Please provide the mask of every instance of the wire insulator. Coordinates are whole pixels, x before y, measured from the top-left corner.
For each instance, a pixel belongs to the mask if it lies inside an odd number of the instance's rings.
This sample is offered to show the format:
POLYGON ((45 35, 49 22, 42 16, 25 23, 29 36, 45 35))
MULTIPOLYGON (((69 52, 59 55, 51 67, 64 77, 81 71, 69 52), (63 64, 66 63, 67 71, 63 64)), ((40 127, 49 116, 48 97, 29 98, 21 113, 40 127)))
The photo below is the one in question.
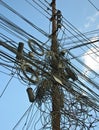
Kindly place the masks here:
POLYGON ((62 18, 62 15, 60 10, 58 10, 57 13, 57 28, 61 28, 62 23, 61 25, 62 18))

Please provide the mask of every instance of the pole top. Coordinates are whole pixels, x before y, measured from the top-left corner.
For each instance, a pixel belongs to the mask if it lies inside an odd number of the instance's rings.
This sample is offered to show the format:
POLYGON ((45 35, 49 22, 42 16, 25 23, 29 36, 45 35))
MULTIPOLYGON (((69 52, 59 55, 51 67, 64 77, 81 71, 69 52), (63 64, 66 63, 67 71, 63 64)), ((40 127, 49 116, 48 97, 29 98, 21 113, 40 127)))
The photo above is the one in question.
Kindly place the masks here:
POLYGON ((54 3, 55 5, 56 0, 52 0, 51 4, 50 5, 51 7, 54 3))

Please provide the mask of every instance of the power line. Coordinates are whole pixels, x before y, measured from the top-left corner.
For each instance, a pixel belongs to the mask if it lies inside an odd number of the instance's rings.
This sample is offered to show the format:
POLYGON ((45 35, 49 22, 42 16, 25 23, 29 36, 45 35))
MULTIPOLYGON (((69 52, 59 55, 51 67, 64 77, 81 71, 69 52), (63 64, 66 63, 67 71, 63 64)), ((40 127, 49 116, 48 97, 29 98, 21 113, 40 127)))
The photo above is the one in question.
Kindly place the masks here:
MULTIPOLYGON (((37 1, 33 0, 32 1, 37 5, 49 15, 51 16, 51 14, 39 4, 38 3, 37 1)), ((39 0, 41 4, 42 2, 45 7, 46 7, 44 3, 39 0)))
POLYGON ((1 98, 9 85, 14 76, 16 72, 14 72, 14 73, 9 80, 1 94, 0 97, 1 98))
POLYGON ((30 25, 37 30, 46 36, 49 37, 49 35, 41 29, 28 20, 23 16, 17 12, 12 8, 4 2, 2 1, 0 1, 3 6, 4 6, 17 15, 30 25))
POLYGON ((99 10, 92 1, 88 0, 89 4, 90 3, 98 12, 99 10))
POLYGON ((96 41, 90 41, 92 42, 85 43, 78 45, 75 46, 69 49, 70 50, 75 49, 79 47, 84 46, 95 43, 95 42, 99 42, 99 40, 94 40, 96 41))
POLYGON ((49 20, 49 17, 46 15, 36 7, 35 7, 30 1, 26 0, 25 1, 38 11, 40 13, 44 16, 49 20))

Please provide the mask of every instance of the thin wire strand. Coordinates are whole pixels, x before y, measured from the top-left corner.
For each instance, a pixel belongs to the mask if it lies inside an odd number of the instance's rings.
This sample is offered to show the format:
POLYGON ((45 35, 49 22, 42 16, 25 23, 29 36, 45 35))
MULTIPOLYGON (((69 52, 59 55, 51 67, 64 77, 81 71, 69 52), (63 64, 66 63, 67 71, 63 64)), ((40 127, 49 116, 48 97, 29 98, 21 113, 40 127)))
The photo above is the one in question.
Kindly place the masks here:
POLYGON ((98 12, 99 10, 92 1, 88 0, 89 4, 90 3, 98 12))
POLYGON ((0 97, 1 98, 4 94, 9 85, 13 78, 16 73, 15 71, 14 73, 9 80, 1 94, 0 97))

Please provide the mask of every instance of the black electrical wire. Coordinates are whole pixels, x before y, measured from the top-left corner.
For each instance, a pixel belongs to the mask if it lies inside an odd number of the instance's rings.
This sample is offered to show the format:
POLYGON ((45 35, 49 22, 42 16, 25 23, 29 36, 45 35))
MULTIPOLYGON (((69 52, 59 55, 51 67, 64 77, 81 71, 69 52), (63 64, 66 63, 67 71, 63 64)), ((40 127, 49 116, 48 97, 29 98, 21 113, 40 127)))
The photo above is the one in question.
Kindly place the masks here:
POLYGON ((82 46, 87 46, 85 45, 96 43, 94 42, 99 42, 99 40, 94 40, 96 41, 90 41, 92 42, 85 43, 78 45, 75 46, 69 49, 70 50, 78 48, 82 46))
POLYGON ((90 3, 98 12, 99 10, 91 0, 88 0, 89 4, 90 3))
POLYGON ((15 71, 14 73, 9 80, 6 85, 0 96, 0 99, 4 94, 5 92, 13 78, 16 73, 15 71))
POLYGON ((30 1, 26 0, 25 1, 35 9, 41 14, 47 18, 49 21, 49 17, 46 15, 41 11, 33 5, 30 1))
MULTIPOLYGON (((34 37, 26 32, 20 28, 15 25, 12 24, 11 26, 13 26, 13 30, 14 28, 15 32, 19 32, 17 33, 20 34, 28 39, 29 39, 29 38, 30 35, 33 39, 34 37), (18 30, 15 29, 18 28, 18 30), (19 28, 20 29, 20 33, 19 30, 19 28), (29 35, 29 36, 25 36, 28 35, 29 35), (22 31, 22 35, 21 33, 22 31), (25 34, 25 35, 24 36, 24 34, 25 34)), ((42 42, 38 40, 40 44, 41 42, 42 44, 42 42)), ((16 34, 15 35, 12 31, 11 34, 12 32, 15 36, 16 34)), ((22 39, 19 35, 18 38, 19 37, 22 39)), ((40 46, 39 43, 38 45, 40 46)), ((9 22, 10 22, 10 21, 9 20, 9 22)), ((9 31, 9 30, 8 29, 8 31, 9 31)), ((36 38, 36 40, 37 40, 37 39, 36 38)), ((25 40, 25 42, 26 42, 26 41, 25 40)), ((37 43, 37 42, 36 41, 36 43, 37 43)), ((41 48, 42 48, 42 47, 41 46, 41 48)))
MULTIPOLYGON (((26 129, 29 129, 30 125, 32 121, 32 116, 35 116, 35 114, 33 114, 34 109, 34 105, 32 103, 32 106, 29 111, 27 116, 26 120, 22 129, 25 129, 26 126, 26 129)), ((37 112, 38 111, 34 112, 37 113, 37 112)))
MULTIPOLYGON (((81 54, 80 54, 77 56, 70 58, 69 59, 69 60, 73 60, 79 58, 90 55, 94 54, 93 53, 92 52, 84 54, 86 53, 84 52, 81 54)), ((95 53, 99 53, 99 51, 95 51, 94 53, 95 55, 95 53)), ((97 62, 98 64, 98 61, 97 62)))
POLYGON ((51 10, 49 5, 48 7, 45 3, 46 2, 42 2, 41 0, 39 0, 40 2, 40 4, 41 2, 43 6, 44 5, 47 9, 48 10, 52 12, 52 8, 51 10))
POLYGON ((50 4, 47 0, 44 0, 49 6, 50 4))
MULTIPOLYGON (((72 34, 74 37, 74 34, 72 32, 63 25, 64 27, 64 29, 65 27, 67 31, 68 30, 68 32, 72 34)), ((94 53, 93 49, 87 46, 85 47, 87 47, 94 53)), ((91 56, 90 57, 97 62, 96 59, 91 56)), ((81 42, 82 42, 77 36, 76 38, 81 42)), ((89 42, 92 42, 90 39, 89 42)), ((97 53, 96 56, 98 56, 97 53)), ((69 27, 72 29, 70 26, 69 27)), ((74 28, 73 30, 75 31, 74 28)), ((82 37, 82 36, 81 35, 81 37, 82 37)), ((85 36, 85 38, 86 38, 86 37, 85 36)), ((91 43, 91 45, 92 45, 92 44, 91 43)), ((95 47, 95 49, 96 49, 96 48, 95 47)))
MULTIPOLYGON (((91 35, 94 34, 94 35, 98 33, 99 33, 99 29, 94 30, 86 32, 82 33, 87 36, 87 35, 91 35)), ((72 39, 76 37, 73 36, 65 38, 67 39, 71 38, 72 39)), ((76 35, 78 37, 81 35, 76 35)))
MULTIPOLYGON (((33 0, 32 1, 36 4, 49 15, 51 16, 51 14, 39 4, 38 3, 37 1, 33 0)), ((40 0, 39 1, 42 3, 40 0)), ((44 3, 43 5, 45 5, 44 3)))
POLYGON ((15 36, 21 40, 25 42, 26 42, 26 40, 19 36, 19 35, 12 31, 8 28, 3 25, 5 24, 1 25, 0 25, 2 29, 3 29, 8 32, 8 33, 13 35, 14 36, 15 36))
POLYGON ((23 115, 17 123, 13 128, 12 130, 15 130, 18 126, 22 120, 27 114, 28 112, 31 108, 33 104, 31 104, 23 115))
POLYGON ((14 63, 15 62, 15 58, 10 54, 7 53, 3 51, 0 51, 0 55, 3 57, 0 59, 7 63, 14 63), (6 60, 5 61, 5 59, 6 59, 6 60))
MULTIPOLYGON (((43 44, 45 44, 41 42, 41 41, 34 37, 30 34, 29 34, 19 27, 13 23, 10 22, 12 21, 10 21, 4 17, 4 19, 2 16, 2 20, 3 18, 4 20, 7 24, 7 26, 11 26, 12 29, 19 34, 23 36, 27 39, 29 39, 29 37, 30 37, 37 40, 38 42, 43 44)), ((46 48, 43 46, 44 49, 48 49, 46 48)))
MULTIPOLYGON (((89 42, 89 41, 92 41, 88 38, 75 27, 66 19, 63 16, 64 20, 66 20, 64 21, 67 26, 69 27, 70 29, 72 29, 74 32, 77 33, 78 35, 80 35, 81 38, 83 38, 84 40, 87 40, 89 42), (65 21, 66 21, 66 22, 65 21)), ((82 41, 80 39, 77 40, 82 41)), ((75 37, 78 38, 78 37, 75 37)), ((89 48, 89 47, 87 46, 89 48)), ((70 31, 69 31, 70 32, 70 31)))
POLYGON ((0 33, 0 37, 2 38, 1 41, 3 38, 4 41, 11 44, 12 45, 14 46, 12 47, 16 47, 17 42, 10 38, 6 35, 5 35, 2 33, 0 33))
POLYGON ((15 10, 9 6, 9 5, 2 1, 0 1, 1 4, 12 12, 14 13, 26 22, 34 28, 40 32, 47 37, 49 37, 49 35, 41 29, 28 20, 23 16, 17 12, 15 11, 17 10, 15 10))

